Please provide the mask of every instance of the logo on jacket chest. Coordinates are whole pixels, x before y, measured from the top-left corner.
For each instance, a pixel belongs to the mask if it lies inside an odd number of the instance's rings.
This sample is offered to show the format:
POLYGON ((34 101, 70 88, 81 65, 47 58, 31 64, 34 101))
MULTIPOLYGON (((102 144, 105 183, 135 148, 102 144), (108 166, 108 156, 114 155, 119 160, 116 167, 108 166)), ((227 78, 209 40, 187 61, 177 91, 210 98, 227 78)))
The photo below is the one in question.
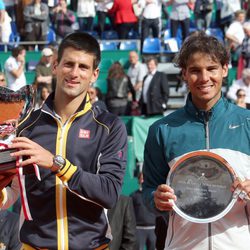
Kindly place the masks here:
POLYGON ((90 139, 90 130, 82 129, 80 129, 79 132, 79 138, 86 139, 90 139))

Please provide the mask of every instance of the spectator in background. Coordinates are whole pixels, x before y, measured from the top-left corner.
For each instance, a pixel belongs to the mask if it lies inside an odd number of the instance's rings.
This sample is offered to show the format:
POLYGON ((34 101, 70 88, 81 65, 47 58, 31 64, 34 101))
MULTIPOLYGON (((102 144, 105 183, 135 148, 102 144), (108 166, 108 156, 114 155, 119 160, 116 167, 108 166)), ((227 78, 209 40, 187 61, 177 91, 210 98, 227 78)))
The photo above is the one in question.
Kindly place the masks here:
POLYGON ((212 19, 213 4, 213 0, 195 0, 194 10, 195 18, 196 25, 199 30, 205 30, 210 27, 210 26, 212 19))
POLYGON ((72 26, 75 21, 75 17, 74 12, 68 9, 67 8, 67 4, 65 0, 59 0, 58 4, 57 6, 53 8, 52 13, 53 13, 52 17, 53 23, 57 37, 57 41, 58 39, 59 41, 65 37, 66 35, 71 33, 74 31, 72 27, 72 26))
POLYGON ((144 78, 147 72, 147 70, 145 66, 139 61, 139 56, 137 52, 135 51, 131 51, 129 54, 129 59, 130 65, 127 73, 130 78, 132 84, 136 92, 136 100, 139 101, 141 94, 143 78, 144 78))
POLYGON ((9 39, 12 32, 11 23, 12 20, 5 9, 5 7, 3 1, 1 0, 0 3, 0 42, 7 43, 9 42, 9 39))
POLYGON ((235 104, 243 108, 248 108, 248 109, 250 108, 250 104, 247 104, 245 100, 246 95, 245 90, 241 89, 238 89, 236 93, 237 100, 236 98, 235 104))
POLYGON ((233 20, 237 11, 241 10, 241 0, 216 0, 216 5, 217 11, 219 10, 218 15, 219 13, 219 20, 218 24, 223 31, 225 35, 225 33, 228 27, 229 27, 233 20))
POLYGON ((110 20, 111 25, 112 25, 112 21, 109 15, 108 14, 108 10, 112 7, 113 3, 113 0, 95 0, 96 4, 97 3, 96 7, 98 20, 98 32, 100 39, 102 35, 102 33, 105 31, 106 21, 107 16, 110 20))
POLYGON ((94 18, 96 14, 95 7, 95 1, 93 0, 78 0, 77 10, 77 14, 79 25, 79 30, 82 31, 93 31, 94 29, 94 18))
POLYGON ((19 46, 12 49, 11 55, 6 61, 4 65, 4 68, 6 76, 7 84, 8 88, 9 88, 15 91, 26 85, 26 78, 24 73, 25 67, 25 61, 26 51, 24 47, 20 46, 19 46))
POLYGON ((147 63, 148 72, 143 81, 142 91, 141 100, 140 98, 141 113, 144 115, 163 115, 163 114, 167 107, 167 103, 169 95, 169 87, 166 75, 162 72, 157 71, 157 67, 158 63, 157 59, 154 57, 149 57, 147 60, 146 65, 147 63))
POLYGON ((246 94, 245 101, 248 104, 250 104, 250 68, 244 68, 242 72, 242 78, 234 81, 230 88, 229 89, 227 93, 227 98, 228 98, 234 102, 236 102, 237 98, 237 96, 236 94, 239 89, 243 89, 244 90, 246 94))
POLYGON ((171 0, 165 3, 166 6, 172 6, 172 10, 170 14, 170 25, 171 37, 176 37, 179 25, 181 26, 182 34, 182 40, 184 41, 189 34, 190 22, 190 10, 188 6, 189 3, 192 3, 192 0, 171 0))
POLYGON ((35 109, 37 109, 41 107, 51 92, 51 86, 49 85, 43 85, 41 88, 39 95, 39 100, 36 102, 35 109))
POLYGON ((154 38, 158 38, 160 33, 160 21, 161 15, 162 1, 160 0, 147 0, 143 1, 139 1, 143 9, 142 17, 141 30, 141 48, 142 50, 143 43, 145 39, 145 38, 149 37, 150 33, 150 31, 152 31, 152 35, 154 38))
POLYGON ((250 22, 248 21, 243 24, 243 28, 245 33, 245 38, 243 40, 241 47, 241 54, 244 61, 244 68, 250 68, 250 22))
POLYGON ((111 231, 113 238, 109 245, 109 249, 112 250, 137 250, 136 229, 136 221, 133 207, 132 200, 131 198, 123 195, 122 194, 114 207, 108 211, 107 215, 110 223, 111 231))
MULTIPOLYGON (((25 40, 28 41, 36 41, 45 42, 47 38, 49 14, 49 10, 47 4, 41 3, 41 0, 33 0, 32 4, 25 6, 23 11, 25 28, 25 40)), ((29 50, 33 50, 34 49, 34 45, 29 45, 29 50)), ((38 44, 39 50, 40 50, 45 46, 40 44, 39 46, 38 44)))
POLYGON ((102 109, 106 110, 107 109, 106 105, 103 101, 101 90, 97 87, 90 86, 88 90, 88 93, 90 97, 90 101, 92 105, 98 106, 102 109))
MULTIPOLYGON (((40 97, 41 90, 43 87, 44 86, 49 85, 50 87, 51 88, 53 76, 52 71, 53 55, 53 51, 49 48, 44 48, 41 53, 41 58, 39 62, 36 66, 35 73, 36 71, 36 82, 35 80, 37 92, 37 96, 40 97)), ((37 100, 38 102, 41 100, 37 100)))
POLYGON ((19 217, 17 214, 7 210, 0 210, 0 249, 3 250, 20 250, 21 248, 21 243, 19 239, 19 217))
POLYGON ((168 224, 169 218, 169 214, 167 213, 165 213, 161 215, 156 217, 155 226, 156 244, 156 250, 164 250, 165 248, 165 241, 167 234, 168 224))
POLYGON ((9 17, 10 16, 13 21, 16 21, 16 6, 18 2, 18 0, 3 0, 4 4, 5 4, 5 8, 8 13, 9 17))
POLYGON ((231 56, 231 61, 233 66, 237 66, 238 65, 238 61, 241 51, 241 47, 243 40, 245 37, 244 29, 243 28, 243 24, 245 20, 245 11, 243 10, 238 10, 235 14, 235 19, 229 26, 226 32, 225 36, 227 44, 228 47, 231 52, 232 58, 231 56))
POLYGON ((0 86, 4 87, 8 86, 7 85, 4 73, 2 72, 0 72, 0 86))
POLYGON ((131 29, 137 30, 137 24, 138 20, 134 13, 132 4, 131 0, 114 0, 113 6, 112 7, 108 12, 110 15, 114 17, 114 22, 116 30, 117 30, 119 39, 126 39, 128 38, 128 34, 131 29))
POLYGON ((17 30, 21 37, 21 40, 24 40, 25 33, 24 28, 24 18, 23 11, 25 7, 26 6, 32 3, 33 0, 19 0, 21 1, 17 1, 17 5, 16 8, 18 11, 16 13, 16 22, 17 30))
POLYGON ((131 194, 131 195, 133 202, 133 206, 135 214, 136 220, 136 233, 137 243, 139 247, 138 250, 144 250, 146 245, 146 250, 154 250, 155 248, 156 241, 155 230, 155 223, 156 217, 154 213, 147 208, 143 201, 142 194, 143 173, 141 171, 138 176, 139 187, 140 188, 131 194))
POLYGON ((130 79, 126 74, 122 66, 119 62, 114 62, 111 66, 108 73, 107 82, 108 88, 106 97, 106 101, 107 107, 110 112, 115 114, 118 115, 128 115, 130 112, 130 108, 131 110, 130 104, 131 104, 128 99, 128 93, 131 93, 132 97, 132 100, 135 101, 135 92, 132 84, 131 83, 130 79))

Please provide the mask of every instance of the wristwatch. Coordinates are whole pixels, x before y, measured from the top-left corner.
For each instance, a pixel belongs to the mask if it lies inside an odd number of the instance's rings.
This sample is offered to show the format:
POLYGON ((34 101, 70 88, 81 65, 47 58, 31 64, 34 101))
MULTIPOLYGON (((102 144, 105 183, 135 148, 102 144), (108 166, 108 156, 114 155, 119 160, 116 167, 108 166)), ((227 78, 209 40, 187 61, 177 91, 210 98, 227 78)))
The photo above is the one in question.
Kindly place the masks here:
POLYGON ((52 165, 53 172, 59 173, 57 172, 59 172, 63 169, 66 164, 66 160, 60 155, 55 155, 53 158, 53 167, 52 165))

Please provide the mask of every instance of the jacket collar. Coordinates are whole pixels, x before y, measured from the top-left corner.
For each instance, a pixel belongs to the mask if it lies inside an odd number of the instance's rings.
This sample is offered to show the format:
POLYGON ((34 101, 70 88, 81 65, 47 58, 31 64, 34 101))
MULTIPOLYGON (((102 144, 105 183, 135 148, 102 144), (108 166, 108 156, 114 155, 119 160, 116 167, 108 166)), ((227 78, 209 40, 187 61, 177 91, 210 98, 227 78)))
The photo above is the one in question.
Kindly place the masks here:
MULTIPOLYGON (((44 103, 41 109, 43 111, 52 114, 54 113, 54 98, 55 94, 54 92, 50 94, 44 103)), ((76 112, 81 114, 82 112, 85 113, 93 106, 91 105, 89 95, 87 94, 78 108, 76 112)))
POLYGON ((202 121, 207 120, 212 120, 223 115, 228 108, 228 101, 224 98, 223 94, 223 92, 221 97, 213 107, 208 111, 201 110, 199 109, 193 104, 192 99, 191 93, 189 93, 187 99, 185 107, 184 106, 185 111, 195 119, 197 119, 197 118, 202 121))

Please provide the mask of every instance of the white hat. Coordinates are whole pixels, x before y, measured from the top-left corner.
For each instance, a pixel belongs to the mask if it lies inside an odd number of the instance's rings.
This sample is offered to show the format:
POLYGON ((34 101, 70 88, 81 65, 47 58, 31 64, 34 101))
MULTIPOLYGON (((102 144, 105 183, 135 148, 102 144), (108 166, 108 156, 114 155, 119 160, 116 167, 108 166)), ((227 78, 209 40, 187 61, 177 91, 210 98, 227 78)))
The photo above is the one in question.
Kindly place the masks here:
POLYGON ((45 57, 52 56, 53 55, 53 51, 49 48, 44 48, 42 51, 42 56, 47 56, 45 57))

